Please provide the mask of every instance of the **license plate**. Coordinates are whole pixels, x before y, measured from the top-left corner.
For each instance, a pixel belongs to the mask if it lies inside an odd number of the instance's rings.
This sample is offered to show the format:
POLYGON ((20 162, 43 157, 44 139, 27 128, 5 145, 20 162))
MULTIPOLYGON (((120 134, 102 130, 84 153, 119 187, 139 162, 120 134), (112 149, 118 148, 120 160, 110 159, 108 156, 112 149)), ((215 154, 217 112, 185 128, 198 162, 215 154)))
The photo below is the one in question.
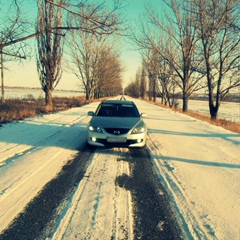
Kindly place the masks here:
POLYGON ((107 142, 112 143, 125 143, 127 141, 126 138, 120 137, 108 137, 107 140, 107 142))

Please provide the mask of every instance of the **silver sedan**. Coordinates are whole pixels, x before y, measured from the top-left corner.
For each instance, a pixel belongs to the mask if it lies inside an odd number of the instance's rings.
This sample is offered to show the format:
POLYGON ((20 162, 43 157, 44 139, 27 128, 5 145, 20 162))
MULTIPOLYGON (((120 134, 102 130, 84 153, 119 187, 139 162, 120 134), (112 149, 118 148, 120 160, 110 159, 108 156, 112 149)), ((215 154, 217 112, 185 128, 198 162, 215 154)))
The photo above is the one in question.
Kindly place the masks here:
POLYGON ((143 147, 146 145, 147 135, 147 127, 142 118, 146 114, 140 114, 136 106, 133 101, 113 100, 105 100, 100 103, 95 112, 91 111, 87 114, 93 118, 89 121, 88 130, 88 135, 87 140, 88 144, 92 146, 109 147, 119 146, 120 147, 143 147))

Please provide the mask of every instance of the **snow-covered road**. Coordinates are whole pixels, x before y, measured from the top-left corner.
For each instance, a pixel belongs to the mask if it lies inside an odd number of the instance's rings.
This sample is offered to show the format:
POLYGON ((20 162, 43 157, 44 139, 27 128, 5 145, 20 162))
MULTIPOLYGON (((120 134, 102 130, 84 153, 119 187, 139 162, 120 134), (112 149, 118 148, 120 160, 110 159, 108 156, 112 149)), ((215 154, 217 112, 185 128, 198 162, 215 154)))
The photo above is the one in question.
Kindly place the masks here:
POLYGON ((76 154, 76 150, 79 145, 85 143, 86 133, 86 125, 89 119, 86 113, 90 106, 84 106, 81 110, 77 109, 72 109, 68 111, 31 118, 17 123, 4 125, 0 130, 0 207, 0 231, 6 228, 16 215, 21 212, 28 202, 42 189, 45 184, 55 177, 62 167, 69 160, 76 154))
POLYGON ((60 219, 60 223, 52 233, 51 239, 72 239, 74 235, 76 239, 133 239, 133 225, 131 201, 131 195, 129 191, 116 185, 115 182, 116 177, 122 176, 123 174, 130 175, 128 163, 121 160, 121 151, 116 154, 111 154, 111 150, 96 152, 85 174, 85 178, 80 183, 71 201, 73 203, 67 210, 66 214, 60 219))
MULTIPOLYGON (((154 169, 169 195, 179 221, 188 239, 240 239, 240 135, 178 113, 138 100, 134 100, 141 112, 147 113, 145 121, 149 129, 148 142, 147 146, 152 158, 154 169)), ((86 126, 89 119, 87 112, 95 109, 98 103, 95 102, 80 108, 71 109, 67 111, 31 118, 18 123, 8 124, 0 128, 0 232, 4 230, 11 222, 24 208, 30 200, 39 193, 46 183, 55 177, 66 163, 77 154, 77 148, 85 143, 86 137, 86 126)), ((128 239, 133 239, 131 211, 131 194, 125 189, 116 187, 112 179, 120 174, 130 174, 128 163, 123 161, 118 161, 119 155, 95 151, 94 159, 87 169, 86 175, 92 174, 96 176, 91 183, 86 184, 89 178, 84 178, 79 184, 78 189, 75 194, 73 203, 60 223, 61 228, 55 231, 52 237, 56 239, 71 239, 71 236, 78 236, 74 226, 83 229, 94 239, 101 238, 101 233, 112 230, 107 228, 106 214, 110 214, 110 219, 122 219, 114 224, 119 238, 125 238, 128 233, 128 239), (115 205, 108 206, 95 216, 96 200, 107 202, 110 195, 115 200, 115 205), (94 195, 96 187, 101 188, 101 199, 94 195), (92 218, 91 224, 96 230, 92 232, 85 225, 92 218), (84 198, 83 192, 88 192, 92 199, 84 198), (78 222, 79 213, 82 220, 78 222), (97 185, 100 181, 105 184, 97 185)))

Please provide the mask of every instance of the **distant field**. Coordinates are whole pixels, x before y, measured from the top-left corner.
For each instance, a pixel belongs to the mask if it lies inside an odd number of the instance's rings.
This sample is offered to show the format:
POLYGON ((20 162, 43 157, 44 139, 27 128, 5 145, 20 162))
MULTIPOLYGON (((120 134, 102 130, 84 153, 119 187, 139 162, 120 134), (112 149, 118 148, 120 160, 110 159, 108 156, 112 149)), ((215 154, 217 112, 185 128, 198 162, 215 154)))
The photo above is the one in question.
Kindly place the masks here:
MULTIPOLYGON (((240 102, 223 102, 220 107, 218 116, 219 118, 238 123, 240 123, 240 102)), ((19 98, 19 99, 32 97, 35 98, 43 98, 44 96, 44 92, 40 89, 9 88, 5 88, 5 98, 19 98)), ((188 109, 191 111, 202 113, 204 114, 209 115, 208 103, 207 101, 193 100, 189 100, 189 105, 188 109)), ((53 97, 78 97, 83 96, 83 93, 75 91, 64 91, 54 90, 53 93, 53 97)), ((179 100, 180 105, 179 106, 180 109, 182 105, 182 100, 179 100)))
MULTIPOLYGON (((42 98, 44 97, 44 93, 43 90, 39 89, 29 88, 5 88, 5 98, 11 99, 14 98, 19 98, 19 99, 32 97, 35 98, 42 98)), ((58 90, 54 90, 53 93, 53 97, 76 97, 83 96, 83 93, 79 91, 72 91, 58 90)))
MULTIPOLYGON (((229 121, 236 122, 240 123, 240 103, 234 102, 222 102, 222 103, 219 110, 218 117, 229 121)), ((191 100, 189 102, 189 110, 201 113, 208 114, 209 114, 208 102, 207 101, 191 100)))
MULTIPOLYGON (((240 102, 222 102, 218 114, 218 118, 219 118, 233 122, 240 123, 240 102)), ((208 115, 210 115, 209 112, 208 101, 196 100, 189 100, 188 106, 188 110, 191 111, 201 113, 208 115)), ((182 102, 183 101, 179 100, 179 108, 182 108, 182 102)), ((161 101, 159 100, 158 100, 159 102, 161 101)))

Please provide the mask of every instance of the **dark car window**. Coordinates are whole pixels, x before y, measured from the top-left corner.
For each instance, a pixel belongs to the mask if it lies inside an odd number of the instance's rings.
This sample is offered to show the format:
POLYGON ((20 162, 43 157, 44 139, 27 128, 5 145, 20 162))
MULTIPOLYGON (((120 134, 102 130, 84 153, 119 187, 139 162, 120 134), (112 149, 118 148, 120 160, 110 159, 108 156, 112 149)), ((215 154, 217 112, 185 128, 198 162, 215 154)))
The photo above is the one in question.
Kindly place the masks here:
POLYGON ((124 117, 139 117, 139 114, 136 108, 134 107, 136 106, 130 105, 126 105, 124 106, 124 105, 120 107, 122 108, 119 108, 119 116, 124 117))
POLYGON ((133 105, 125 104, 127 105, 121 104, 102 104, 97 110, 96 114, 97 116, 106 117, 138 117, 140 116, 138 111, 136 107, 133 105))
POLYGON ((114 106, 110 105, 101 105, 99 109, 97 111, 96 115, 99 116, 105 116, 103 117, 108 116, 112 116, 114 112, 114 106))

